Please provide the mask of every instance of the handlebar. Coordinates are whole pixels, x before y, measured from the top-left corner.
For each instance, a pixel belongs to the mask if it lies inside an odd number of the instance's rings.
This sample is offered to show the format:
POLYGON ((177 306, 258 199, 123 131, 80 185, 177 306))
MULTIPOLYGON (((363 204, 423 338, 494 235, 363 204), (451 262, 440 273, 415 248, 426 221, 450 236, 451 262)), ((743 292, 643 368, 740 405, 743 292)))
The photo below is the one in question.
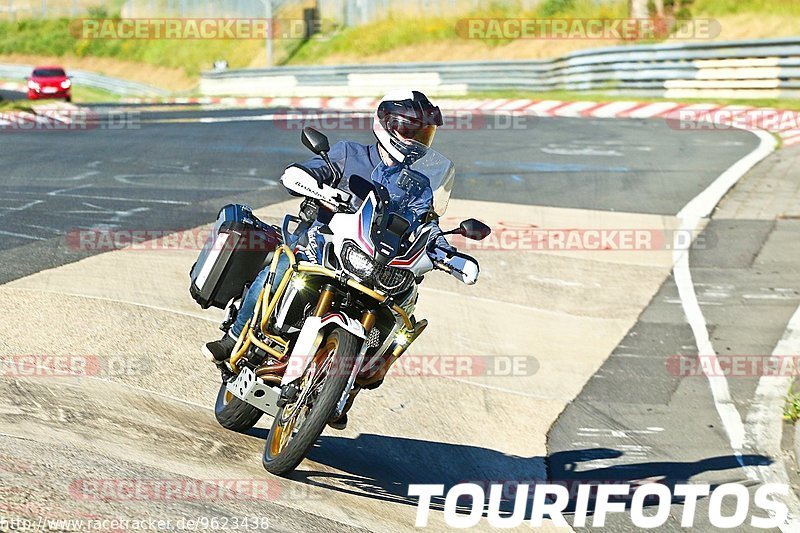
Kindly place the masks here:
POLYGON ((334 204, 322 200, 314 199, 315 203, 326 208, 334 211, 334 213, 344 213, 351 214, 355 212, 349 203, 350 202, 338 201, 334 204))

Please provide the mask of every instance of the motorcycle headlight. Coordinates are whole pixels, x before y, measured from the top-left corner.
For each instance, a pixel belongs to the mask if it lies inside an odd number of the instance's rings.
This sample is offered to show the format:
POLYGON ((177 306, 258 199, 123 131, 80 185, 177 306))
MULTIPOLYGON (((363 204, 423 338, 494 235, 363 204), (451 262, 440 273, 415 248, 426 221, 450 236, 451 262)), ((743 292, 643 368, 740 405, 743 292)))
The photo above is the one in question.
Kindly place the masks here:
POLYGON ((372 258, 352 243, 344 243, 342 254, 342 259, 345 269, 357 276, 363 279, 369 278, 373 273, 375 269, 375 264, 372 258))
POLYGON ((411 271, 392 267, 384 267, 380 272, 375 275, 375 279, 376 285, 390 294, 397 294, 406 290, 413 284, 415 280, 414 275, 411 271))

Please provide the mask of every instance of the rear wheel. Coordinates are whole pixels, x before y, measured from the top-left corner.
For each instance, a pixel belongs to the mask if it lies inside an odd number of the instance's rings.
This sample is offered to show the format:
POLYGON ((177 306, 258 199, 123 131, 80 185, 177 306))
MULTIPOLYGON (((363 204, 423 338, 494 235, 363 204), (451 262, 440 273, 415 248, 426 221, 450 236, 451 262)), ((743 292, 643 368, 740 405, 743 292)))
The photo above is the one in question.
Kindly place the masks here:
POLYGON ((318 438, 333 415, 348 383, 359 348, 359 339, 342 328, 336 328, 327 336, 303 375, 299 380, 300 390, 295 401, 284 406, 277 413, 267 440, 262 462, 265 469, 271 473, 282 476, 294 470, 305 457, 310 448, 318 438))
POLYGON ((227 390, 225 381, 223 382, 218 393, 215 405, 215 417, 222 427, 234 431, 241 432, 251 429, 258 421, 264 412, 234 396, 227 390))

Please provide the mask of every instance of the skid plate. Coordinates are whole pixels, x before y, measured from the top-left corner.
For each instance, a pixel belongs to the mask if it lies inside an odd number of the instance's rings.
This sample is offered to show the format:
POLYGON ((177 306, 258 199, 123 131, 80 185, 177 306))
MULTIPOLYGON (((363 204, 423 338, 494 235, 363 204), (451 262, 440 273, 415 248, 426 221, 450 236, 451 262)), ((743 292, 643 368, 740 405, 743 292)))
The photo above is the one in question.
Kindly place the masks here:
POLYGON ((278 410, 277 403, 281 390, 277 387, 271 387, 265 383, 249 368, 245 367, 239 373, 235 380, 228 382, 226 389, 238 398, 270 415, 274 417, 278 410))

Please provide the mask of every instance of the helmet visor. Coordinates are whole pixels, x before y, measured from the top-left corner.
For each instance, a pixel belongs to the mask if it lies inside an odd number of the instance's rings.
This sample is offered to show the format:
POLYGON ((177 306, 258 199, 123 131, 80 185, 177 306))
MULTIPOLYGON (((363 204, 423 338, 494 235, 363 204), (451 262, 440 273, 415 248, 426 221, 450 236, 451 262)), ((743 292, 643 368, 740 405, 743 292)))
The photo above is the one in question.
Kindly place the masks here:
POLYGON ((403 139, 417 142, 427 147, 431 147, 436 130, 436 124, 425 124, 395 116, 390 118, 387 125, 387 129, 393 132, 403 139))

